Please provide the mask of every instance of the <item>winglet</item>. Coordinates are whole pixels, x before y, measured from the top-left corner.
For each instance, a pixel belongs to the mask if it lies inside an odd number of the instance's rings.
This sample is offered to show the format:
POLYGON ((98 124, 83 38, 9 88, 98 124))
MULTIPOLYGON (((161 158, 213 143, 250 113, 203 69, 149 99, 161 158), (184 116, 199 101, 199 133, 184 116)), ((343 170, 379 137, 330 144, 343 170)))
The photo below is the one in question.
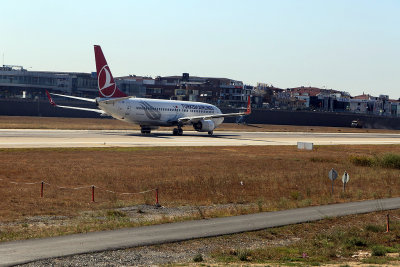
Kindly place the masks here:
POLYGON ((245 114, 249 115, 251 112, 251 103, 250 94, 248 97, 247 109, 245 113, 245 114))
POLYGON ((48 91, 46 89, 46 93, 50 103, 52 106, 57 106, 55 102, 53 100, 48 91))

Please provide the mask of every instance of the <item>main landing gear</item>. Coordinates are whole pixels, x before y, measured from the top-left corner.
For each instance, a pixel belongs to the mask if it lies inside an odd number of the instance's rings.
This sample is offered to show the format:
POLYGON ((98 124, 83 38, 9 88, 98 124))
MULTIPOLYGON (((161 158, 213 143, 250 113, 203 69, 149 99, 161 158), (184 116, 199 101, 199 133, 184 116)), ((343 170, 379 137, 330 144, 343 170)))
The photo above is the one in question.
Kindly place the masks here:
POLYGON ((182 136, 183 132, 182 128, 178 126, 178 128, 174 128, 173 131, 173 135, 175 135, 182 136))
POLYGON ((213 135, 213 131, 209 131, 208 134, 208 135, 212 136, 210 135, 213 135))
POLYGON ((152 133, 151 132, 151 128, 147 127, 141 126, 141 134, 143 135, 152 133))

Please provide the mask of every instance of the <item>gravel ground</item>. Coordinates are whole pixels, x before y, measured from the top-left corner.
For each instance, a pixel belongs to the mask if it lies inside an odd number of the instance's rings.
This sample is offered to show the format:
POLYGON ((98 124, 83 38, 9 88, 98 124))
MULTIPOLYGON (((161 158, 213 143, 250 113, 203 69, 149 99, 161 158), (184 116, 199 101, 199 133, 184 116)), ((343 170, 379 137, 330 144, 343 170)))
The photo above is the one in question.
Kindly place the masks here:
POLYGON ((269 246, 283 245, 287 245, 300 239, 292 238, 281 240, 268 240, 257 235, 247 234, 235 234, 237 235, 224 236, 205 239, 199 239, 175 243, 144 247, 139 247, 130 249, 78 255, 60 258, 44 260, 31 263, 20 266, 106 266, 149 266, 171 264, 185 264, 194 263, 193 259, 196 255, 201 254, 204 260, 208 263, 213 263, 212 253, 219 250, 230 251, 236 251, 246 249, 251 249, 269 246))
POLYGON ((255 204, 217 204, 219 205, 205 206, 189 206, 167 207, 162 206, 158 208, 153 205, 140 205, 128 207, 121 208, 115 210, 124 212, 130 219, 131 222, 147 221, 151 221, 163 218, 163 217, 174 218, 180 218, 190 216, 190 217, 195 216, 204 217, 206 213, 213 212, 224 211, 246 209, 252 208, 256 208, 258 206, 255 204))
MULTIPOLYGON (((207 214, 221 211, 226 212, 232 211, 233 213, 237 213, 241 210, 254 209, 258 208, 256 204, 222 204, 207 206, 188 206, 166 207, 165 206, 157 207, 154 205, 144 205, 138 205, 115 209, 113 210, 122 212, 122 214, 128 218, 130 222, 151 222, 160 220, 164 218, 183 218, 187 217, 194 218, 208 218, 207 214)), ((86 216, 90 218, 94 216, 100 220, 107 220, 106 215, 98 216, 99 211, 86 211, 76 218, 64 216, 41 215, 24 218, 20 220, 8 222, 0 222, 0 226, 9 226, 7 227, 18 226, 24 224, 28 227, 36 226, 37 227, 45 227, 65 225, 69 225, 80 219, 84 220, 86 216)))

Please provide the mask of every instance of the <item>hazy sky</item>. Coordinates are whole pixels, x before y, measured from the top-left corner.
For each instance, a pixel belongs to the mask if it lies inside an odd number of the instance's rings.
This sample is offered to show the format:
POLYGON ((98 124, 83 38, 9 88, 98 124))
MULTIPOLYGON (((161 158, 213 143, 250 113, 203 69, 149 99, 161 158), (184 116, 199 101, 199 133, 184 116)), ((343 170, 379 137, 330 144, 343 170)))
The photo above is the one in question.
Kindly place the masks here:
POLYGON ((400 97, 400 1, 335 0, 295 1, 283 0, 277 1, 235 0, 196 0, 86 1, 1 1, 0 53, 4 56, 4 64, 21 65, 31 70, 90 72, 95 71, 93 44, 100 44, 115 77, 130 74, 155 76, 162 75, 181 75, 184 71, 197 76, 224 77, 239 80, 254 85, 258 82, 270 83, 277 87, 313 86, 330 88, 346 91, 353 95, 368 93, 375 95, 387 94, 396 99, 400 97))

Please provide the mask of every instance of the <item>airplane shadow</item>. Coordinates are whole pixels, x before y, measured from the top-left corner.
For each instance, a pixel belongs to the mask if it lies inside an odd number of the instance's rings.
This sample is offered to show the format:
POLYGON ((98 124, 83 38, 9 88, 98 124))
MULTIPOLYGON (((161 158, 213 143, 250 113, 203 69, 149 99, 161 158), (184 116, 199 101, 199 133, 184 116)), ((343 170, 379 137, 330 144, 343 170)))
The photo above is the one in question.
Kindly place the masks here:
POLYGON ((118 132, 103 132, 102 134, 106 135, 123 136, 147 137, 159 138, 163 138, 184 137, 186 136, 191 137, 198 137, 217 138, 240 136, 241 135, 236 134, 232 134, 214 133, 215 134, 210 136, 206 133, 202 134, 190 133, 184 132, 182 136, 175 136, 171 133, 158 132, 156 131, 149 134, 142 134, 139 132, 130 133, 118 132))
POLYGON ((206 133, 202 134, 190 133, 184 132, 182 136, 175 136, 171 133, 159 132, 156 131, 149 134, 144 135, 139 132, 130 133, 116 132, 108 132, 102 133, 106 135, 127 136, 143 137, 151 138, 170 139, 183 137, 196 137, 208 139, 210 138, 219 139, 229 139, 233 140, 252 141, 270 143, 273 141, 264 140, 249 138, 244 138, 240 133, 236 134, 228 133, 230 134, 224 134, 223 132, 219 132, 212 134, 214 135, 209 135, 206 133))
POLYGON ((184 137, 190 137, 209 138, 221 138, 234 136, 238 136, 240 135, 235 135, 229 134, 231 135, 217 134, 211 135, 211 136, 206 133, 203 135, 199 134, 195 134, 187 133, 184 132, 182 136, 176 136, 171 133, 160 133, 154 132, 154 133, 143 135, 140 133, 129 134, 125 134, 125 136, 130 136, 145 137, 164 138, 172 138, 177 137, 175 138, 184 137))
POLYGON ((248 127, 259 128, 263 128, 261 126, 250 124, 246 124, 244 125, 248 127))
MULTIPOLYGON (((254 141, 258 142, 273 143, 273 141, 263 140, 256 139, 246 138, 234 138, 233 135, 228 135, 225 137, 226 136, 221 136, 222 138, 227 139, 237 140, 246 141, 254 141)), ((214 136, 217 138, 219 138, 219 136, 214 136)))

